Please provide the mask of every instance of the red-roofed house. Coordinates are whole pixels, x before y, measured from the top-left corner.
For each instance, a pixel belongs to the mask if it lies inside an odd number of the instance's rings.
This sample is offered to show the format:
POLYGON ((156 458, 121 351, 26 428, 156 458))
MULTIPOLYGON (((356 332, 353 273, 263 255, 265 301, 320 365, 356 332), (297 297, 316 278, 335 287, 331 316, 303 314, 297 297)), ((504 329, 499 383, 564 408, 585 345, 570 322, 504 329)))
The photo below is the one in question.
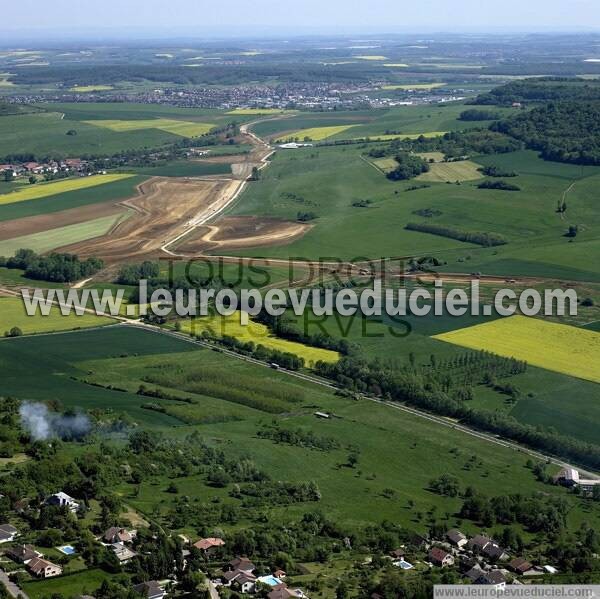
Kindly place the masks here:
POLYGON ((428 556, 431 563, 437 566, 443 567, 450 566, 454 564, 454 557, 449 553, 443 549, 437 547, 433 547, 429 552, 428 556))
POLYGON ((193 546, 202 551, 208 554, 213 552, 220 547, 225 546, 225 541, 220 538, 203 538, 194 543, 193 546))

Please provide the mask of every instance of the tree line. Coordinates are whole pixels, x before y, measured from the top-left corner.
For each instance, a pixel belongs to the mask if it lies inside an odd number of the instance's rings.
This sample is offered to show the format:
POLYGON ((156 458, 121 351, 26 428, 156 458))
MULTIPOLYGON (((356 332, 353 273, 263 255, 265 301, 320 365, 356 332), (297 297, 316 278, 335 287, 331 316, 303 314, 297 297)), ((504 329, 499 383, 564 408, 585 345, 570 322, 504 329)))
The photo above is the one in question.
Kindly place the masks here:
POLYGON ((87 278, 95 274, 104 267, 103 260, 93 257, 83 260, 74 254, 60 253, 52 253, 43 257, 29 249, 19 249, 12 258, 0 257, 0 265, 12 269, 20 269, 25 271, 24 276, 31 279, 62 283, 75 281, 87 278))

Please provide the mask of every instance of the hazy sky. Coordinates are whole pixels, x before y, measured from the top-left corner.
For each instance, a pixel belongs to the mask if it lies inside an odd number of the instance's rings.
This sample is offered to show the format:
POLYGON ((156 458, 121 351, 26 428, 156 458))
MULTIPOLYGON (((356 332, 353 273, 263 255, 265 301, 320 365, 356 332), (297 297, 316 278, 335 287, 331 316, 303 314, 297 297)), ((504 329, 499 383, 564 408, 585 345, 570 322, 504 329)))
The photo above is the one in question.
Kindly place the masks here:
POLYGON ((70 36, 95 30, 132 28, 166 34, 176 33, 181 28, 202 33, 213 31, 218 35, 228 31, 237 34, 244 32, 251 38, 253 33, 288 35, 295 32, 302 33, 308 30, 338 33, 361 30, 374 32, 437 31, 464 31, 497 29, 530 30, 600 29, 600 0, 323 0, 53 0, 48 3, 41 0, 20 0, 10 4, 10 10, 5 11, 0 26, 0 38, 11 30, 25 31, 58 30, 69 32, 70 36), (259 26, 254 33, 252 26, 259 26))

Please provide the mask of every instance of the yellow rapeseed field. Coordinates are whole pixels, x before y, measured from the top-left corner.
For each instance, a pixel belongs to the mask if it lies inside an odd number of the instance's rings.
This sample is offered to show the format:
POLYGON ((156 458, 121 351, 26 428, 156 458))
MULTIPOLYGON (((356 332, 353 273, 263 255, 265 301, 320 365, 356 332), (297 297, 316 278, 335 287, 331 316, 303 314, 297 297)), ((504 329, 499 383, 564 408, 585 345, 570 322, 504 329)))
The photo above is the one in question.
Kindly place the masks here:
POLYGON ((157 118, 153 119, 129 120, 93 120, 83 121, 88 124, 99 127, 109 129, 116 132, 127 132, 148 129, 157 129, 177 135, 185 137, 194 137, 204 135, 214 128, 213 124, 163 118, 157 118))
POLYGON ((504 356, 526 361, 532 365, 571 376, 600 383, 600 333, 567 325, 559 324, 520 315, 517 315, 437 335, 435 339, 478 350, 485 350, 504 356))
POLYGON ((249 115, 259 115, 282 114, 286 113, 291 112, 283 109, 273 108, 237 108, 227 112, 226 114, 249 115))
POLYGON ((216 315, 204 317, 199 317, 194 320, 188 320, 180 321, 182 331, 198 335, 207 329, 214 335, 219 337, 224 335, 234 337, 243 342, 252 342, 256 345, 262 345, 270 349, 294 354, 304 359, 307 366, 320 360, 326 362, 338 362, 339 354, 333 351, 317 348, 278 338, 272 335, 267 327, 261 323, 253 322, 250 318, 250 323, 245 326, 241 325, 239 312, 229 316, 216 315))
POLYGON ((70 178, 48 183, 36 184, 22 187, 15 191, 5 194, 0 194, 0 205, 7 204, 43 198, 71 191, 80 190, 105 184, 132 177, 132 174, 109 174, 105 175, 95 175, 87 177, 70 178))
POLYGON ((429 90, 444 86, 447 83, 422 83, 418 84, 413 84, 391 85, 386 85, 381 88, 387 90, 429 90))
POLYGON ((77 86, 71 87, 69 91, 81 93, 85 93, 101 91, 109 91, 115 88, 110 85, 90 85, 88 86, 77 86))
POLYGON ((388 58, 387 57, 380 55, 359 55, 353 57, 356 58, 363 60, 372 61, 376 61, 385 60, 388 58))
POLYGON ((313 141, 320 141, 336 135, 356 126, 357 125, 341 125, 337 126, 328 126, 302 129, 294 132, 287 135, 286 138, 297 138, 301 140, 307 138, 313 141))

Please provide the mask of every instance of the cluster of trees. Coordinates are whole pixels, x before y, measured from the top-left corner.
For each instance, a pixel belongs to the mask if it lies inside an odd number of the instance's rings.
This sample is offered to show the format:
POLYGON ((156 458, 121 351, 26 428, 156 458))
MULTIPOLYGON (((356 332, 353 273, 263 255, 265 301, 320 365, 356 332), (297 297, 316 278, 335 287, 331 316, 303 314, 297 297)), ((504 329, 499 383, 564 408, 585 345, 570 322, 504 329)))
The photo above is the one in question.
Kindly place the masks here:
POLYGON ((75 254, 52 253, 46 256, 41 256, 29 249, 18 249, 13 257, 8 258, 0 257, 0 266, 4 266, 10 269, 18 269, 25 270, 24 274, 27 278, 55 282, 71 282, 91 277, 104 267, 103 260, 93 257, 81 261, 75 254))
POLYGON ((531 532, 558 530, 565 527, 567 515, 570 508, 569 502, 563 497, 533 496, 525 496, 518 494, 488 498, 470 486, 465 492, 463 504, 459 515, 481 524, 487 528, 497 524, 510 525, 518 522, 531 532))
POLYGON ((260 438, 269 439, 275 442, 325 451, 330 451, 339 448, 340 444, 336 439, 329 437, 316 435, 312 430, 293 429, 295 430, 283 428, 277 425, 270 426, 266 425, 257 431, 257 436, 260 438))
POLYGON ((429 171, 429 164, 419 156, 406 152, 400 152, 395 155, 395 159, 398 164, 394 169, 386 174, 387 178, 394 181, 410 179, 429 171))
POLYGON ((459 120, 466 121, 479 121, 496 120, 500 117, 500 113, 492 110, 480 109, 468 109, 460 113, 459 120))
POLYGON ((472 103, 479 105, 490 105, 509 106, 516 102, 521 103, 536 103, 554 101, 595 101, 600 100, 600 85, 597 81, 572 78, 545 77, 525 80, 517 80, 496 88, 484 94, 480 94, 472 103))
MULTIPOLYGON (((234 337, 225 335, 221 337, 211 339, 218 342, 227 348, 242 353, 249 355, 259 360, 269 362, 290 370, 299 370, 304 367, 304 359, 294 354, 268 348, 261 344, 256 345, 252 342, 243 342, 234 337)), ((205 331, 202 336, 206 339, 205 331)))
POLYGON ((156 278, 159 276, 160 272, 159 264, 151 261, 145 261, 140 264, 127 264, 121 267, 115 280, 116 283, 126 285, 138 285, 139 281, 143 279, 147 280, 156 278))
POLYGON ((307 222, 315 219, 318 218, 316 213, 311 211, 299 211, 297 214, 297 220, 301 222, 307 222))
POLYGON ((268 326, 271 331, 278 337, 303 344, 330 350, 338 352, 344 355, 348 355, 358 347, 346 339, 342 338, 337 338, 322 332, 310 334, 302 331, 290 317, 280 316, 282 317, 273 316, 265 310, 261 310, 259 314, 254 317, 255 320, 268 326))
POLYGON ((509 191, 520 191, 521 189, 518 185, 512 184, 507 182, 503 180, 486 180, 482 182, 476 186, 481 189, 487 189, 509 191))
POLYGON ((480 170, 484 175, 492 177, 501 177, 508 178, 517 176, 517 172, 503 168, 498 166, 493 165, 483 166, 480 170))
POLYGON ((507 243, 506 239, 503 235, 492 232, 466 231, 457 228, 439 224, 429 223, 420 223, 408 222, 404 229, 422 232, 445 237, 488 247, 503 245, 507 243))
POLYGON ((600 119, 600 99, 595 101, 562 101, 550 102, 544 105, 522 113, 512 118, 497 122, 492 126, 498 131, 509 135, 524 142, 527 147, 539 151, 543 159, 580 164, 600 164, 600 141, 597 131, 597 124, 600 119))
POLYGON ((473 154, 491 154, 512 152, 522 148, 522 143, 515 139, 498 131, 480 128, 463 131, 453 131, 432 139, 422 136, 416 139, 398 139, 385 146, 374 148, 369 151, 369 156, 374 157, 394 156, 400 152, 410 152, 421 153, 434 151, 443 153, 447 159, 459 158, 473 154))

